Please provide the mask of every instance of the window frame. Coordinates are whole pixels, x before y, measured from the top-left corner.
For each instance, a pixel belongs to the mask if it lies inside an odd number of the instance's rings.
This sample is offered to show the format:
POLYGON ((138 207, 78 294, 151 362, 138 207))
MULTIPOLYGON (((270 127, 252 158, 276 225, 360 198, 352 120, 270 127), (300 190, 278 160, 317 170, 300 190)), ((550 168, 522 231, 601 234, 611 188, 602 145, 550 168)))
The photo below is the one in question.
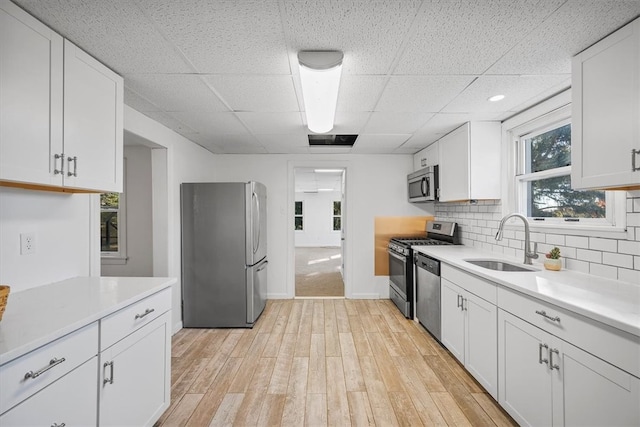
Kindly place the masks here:
POLYGON ((335 200, 332 202, 331 209, 332 207, 331 216, 331 227, 333 232, 341 232, 342 230, 342 207, 341 200, 335 200), (336 202, 340 204, 340 215, 336 215, 334 214, 335 206, 336 202), (336 218, 340 218, 340 227, 339 229, 335 229, 334 223, 335 219, 336 218))
MULTIPOLYGON (((124 265, 128 262, 127 249, 127 235, 126 194, 126 159, 124 159, 123 170, 123 192, 119 193, 118 204, 118 252, 111 252, 101 251, 101 263, 107 265, 124 265)), ((99 219, 98 223, 100 227, 102 223, 101 213, 104 211, 101 205, 99 208, 99 219)), ((100 246, 102 246, 102 237, 100 234, 100 246)))
MULTIPOLYGON (((520 171, 526 170, 525 157, 523 153, 524 145, 523 138, 537 135, 571 122, 570 89, 535 107, 508 120, 503 123, 503 137, 506 144, 506 157, 509 161, 506 169, 508 182, 504 187, 508 193, 504 196, 503 213, 518 212, 526 216, 527 196, 525 187, 527 182, 555 176, 570 175, 571 166, 531 173, 518 175, 520 171)), ((553 218, 545 217, 539 220, 529 217, 533 231, 571 235, 607 237, 618 237, 626 234, 626 193, 617 191, 605 191, 606 205, 606 218, 597 219, 589 218, 582 218, 578 221, 567 221, 563 218, 553 218)), ((516 223, 514 228, 520 228, 516 223)))
POLYGON ((305 209, 304 208, 304 200, 294 200, 294 231, 297 232, 304 232, 304 225, 305 221, 304 216, 305 209), (302 221, 302 228, 298 230, 297 228, 296 230, 296 218, 297 218, 300 217, 302 221), (295 204, 299 202, 301 205, 301 214, 296 214, 295 209, 295 204))

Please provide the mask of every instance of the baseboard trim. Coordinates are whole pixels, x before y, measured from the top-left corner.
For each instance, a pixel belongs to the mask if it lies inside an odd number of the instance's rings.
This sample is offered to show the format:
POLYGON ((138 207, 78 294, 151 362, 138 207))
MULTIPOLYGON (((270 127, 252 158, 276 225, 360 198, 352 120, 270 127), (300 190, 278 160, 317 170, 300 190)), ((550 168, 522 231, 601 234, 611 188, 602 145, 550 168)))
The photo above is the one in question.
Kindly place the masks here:
POLYGON ((379 294, 371 293, 353 293, 350 297, 350 299, 381 299, 380 295, 379 294))
POLYGON ((172 333, 172 335, 174 335, 178 332, 183 328, 183 323, 184 322, 180 321, 176 323, 174 323, 172 333))
POLYGON ((271 293, 267 294, 267 299, 292 299, 288 294, 284 293, 271 293))

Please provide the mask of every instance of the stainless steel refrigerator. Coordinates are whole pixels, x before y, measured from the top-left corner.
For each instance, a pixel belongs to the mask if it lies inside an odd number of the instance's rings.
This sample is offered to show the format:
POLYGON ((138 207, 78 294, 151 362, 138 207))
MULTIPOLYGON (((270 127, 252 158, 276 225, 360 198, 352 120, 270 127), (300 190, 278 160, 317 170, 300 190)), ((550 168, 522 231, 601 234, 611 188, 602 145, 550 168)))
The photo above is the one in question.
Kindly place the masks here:
POLYGON ((267 283, 266 188, 262 183, 250 182, 246 183, 185 183, 181 185, 183 327, 252 327, 266 305, 267 283))

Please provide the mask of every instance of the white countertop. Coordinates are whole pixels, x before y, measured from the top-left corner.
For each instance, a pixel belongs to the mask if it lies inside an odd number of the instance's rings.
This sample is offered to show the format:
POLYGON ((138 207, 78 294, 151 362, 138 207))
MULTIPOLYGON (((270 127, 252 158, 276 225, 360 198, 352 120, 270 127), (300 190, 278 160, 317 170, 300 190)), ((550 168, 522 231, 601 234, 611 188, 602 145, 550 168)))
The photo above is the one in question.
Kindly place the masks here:
POLYGON ((6 310, 0 324, 0 366, 22 355, 114 312, 147 296, 169 287, 176 282, 176 278, 106 277, 79 277, 10 294, 6 310))
POLYGON ((468 263, 464 259, 496 259, 522 264, 523 259, 510 257, 494 252, 487 252, 465 246, 413 246, 414 251, 424 253, 445 263, 494 282, 502 286, 515 290, 590 318, 640 337, 640 284, 635 284, 602 278, 595 276, 569 270, 553 271, 545 270, 541 264, 534 264, 535 272, 503 272, 490 270, 468 263))

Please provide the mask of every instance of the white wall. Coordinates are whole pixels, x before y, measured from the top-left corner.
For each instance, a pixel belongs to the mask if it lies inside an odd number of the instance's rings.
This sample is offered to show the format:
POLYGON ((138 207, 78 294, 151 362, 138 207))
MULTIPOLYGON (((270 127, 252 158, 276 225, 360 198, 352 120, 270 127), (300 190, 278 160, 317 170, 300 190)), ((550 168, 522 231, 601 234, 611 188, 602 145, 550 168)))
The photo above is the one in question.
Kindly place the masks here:
POLYGON ((323 192, 313 193, 295 192, 295 201, 303 201, 303 230, 295 231, 295 247, 336 247, 340 246, 340 231, 333 231, 333 202, 341 200, 341 191, 335 191, 333 192, 323 192))
POLYGON ((127 259, 126 264, 109 264, 103 260, 102 263, 101 276, 129 276, 138 277, 153 276, 152 195, 152 165, 151 148, 143 146, 124 146, 124 156, 126 160, 125 187, 127 234, 126 244, 127 248, 127 259))
POLYGON ((91 274, 92 256, 96 256, 93 250, 92 234, 90 228, 90 218, 92 214, 92 203, 97 203, 97 196, 28 190, 0 187, 0 283, 10 285, 13 292, 19 291, 77 276, 87 276, 91 274), (20 233, 35 233, 36 253, 25 255, 20 254, 20 233))
POLYGON ((293 182, 295 167, 346 167, 346 202, 343 208, 343 224, 346 228, 345 254, 346 270, 346 298, 388 298, 388 276, 374 276, 374 217, 379 216, 434 215, 433 204, 411 204, 407 202, 406 175, 414 168, 412 155, 220 155, 216 157, 216 179, 223 181, 260 181, 266 185, 268 194, 267 208, 268 220, 268 255, 269 259, 268 294, 269 298, 292 298, 294 294, 294 276, 293 257, 294 251, 293 204, 295 197, 293 182))

